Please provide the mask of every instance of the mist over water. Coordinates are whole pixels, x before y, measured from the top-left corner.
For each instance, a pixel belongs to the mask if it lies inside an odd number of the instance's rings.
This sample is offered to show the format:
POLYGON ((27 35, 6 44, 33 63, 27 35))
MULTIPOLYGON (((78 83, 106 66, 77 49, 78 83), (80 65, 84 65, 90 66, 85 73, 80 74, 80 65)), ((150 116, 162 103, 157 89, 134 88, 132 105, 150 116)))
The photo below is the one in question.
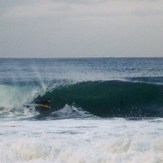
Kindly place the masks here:
POLYGON ((0 59, 0 120, 1 124, 0 139, 0 162, 83 162, 163 162, 163 103, 163 58, 88 58, 86 59, 0 59), (36 101, 46 100, 47 98, 51 98, 51 111, 45 114, 36 110, 36 101))

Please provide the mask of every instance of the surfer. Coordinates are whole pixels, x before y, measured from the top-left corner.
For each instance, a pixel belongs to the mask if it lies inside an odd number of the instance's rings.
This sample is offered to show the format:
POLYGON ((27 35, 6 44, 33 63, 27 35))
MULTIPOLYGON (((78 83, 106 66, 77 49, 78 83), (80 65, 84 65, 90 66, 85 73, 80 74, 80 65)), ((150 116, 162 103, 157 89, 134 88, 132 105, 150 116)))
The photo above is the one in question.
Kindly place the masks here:
POLYGON ((46 100, 37 102, 38 107, 45 108, 46 109, 50 109, 51 101, 51 99, 49 98, 46 100))
POLYGON ((46 108, 50 108, 51 100, 49 97, 48 99, 41 102, 40 105, 41 106, 45 107, 46 108))
POLYGON ((50 98, 44 99, 39 98, 41 99, 38 100, 34 102, 36 103, 35 110, 39 112, 38 118, 43 118, 50 115, 52 112, 52 102, 50 98))

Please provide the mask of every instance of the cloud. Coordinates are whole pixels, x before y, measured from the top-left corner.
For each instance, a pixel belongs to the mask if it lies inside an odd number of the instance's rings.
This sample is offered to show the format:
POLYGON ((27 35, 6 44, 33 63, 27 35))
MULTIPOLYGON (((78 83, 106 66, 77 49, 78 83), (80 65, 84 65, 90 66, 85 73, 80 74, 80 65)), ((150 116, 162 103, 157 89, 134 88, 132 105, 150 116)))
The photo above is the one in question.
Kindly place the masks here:
POLYGON ((46 0, 48 1, 40 0, 32 0, 28 1, 22 0, 11 1, 11 0, 6 1, 2 0, 0 6, 1 4, 1 16, 5 17, 6 18, 34 18, 50 16, 61 16, 80 17, 80 16, 84 17, 88 16, 89 17, 103 17, 114 16, 135 15, 139 16, 158 15, 163 15, 163 11, 162 9, 163 5, 162 1, 158 0, 147 0, 113 0, 77 0, 79 1, 73 0, 46 0))
POLYGON ((38 56, 58 56, 56 57, 65 56, 89 56, 87 55, 97 56, 101 55, 106 56, 112 56, 116 55, 125 56, 149 55, 162 55, 163 29, 162 30, 163 22, 162 24, 163 14, 163 0, 83 0, 0 0, 0 43, 1 41, 0 50, 0 56, 32 56, 30 57, 38 56))
POLYGON ((36 18, 45 16, 54 15, 59 13, 63 10, 64 12, 65 8, 66 7, 59 5, 51 5, 51 3, 38 3, 40 4, 24 5, 19 5, 15 7, 14 7, 4 14, 5 17, 10 17, 25 18, 23 17, 36 18))

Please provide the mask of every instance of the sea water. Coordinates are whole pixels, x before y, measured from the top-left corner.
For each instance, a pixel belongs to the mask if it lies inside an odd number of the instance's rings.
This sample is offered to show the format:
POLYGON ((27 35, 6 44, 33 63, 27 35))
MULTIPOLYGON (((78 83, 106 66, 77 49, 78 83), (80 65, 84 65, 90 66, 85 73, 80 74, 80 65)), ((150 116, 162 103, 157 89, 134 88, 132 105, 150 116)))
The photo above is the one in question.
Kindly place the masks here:
POLYGON ((59 163, 64 162, 73 163, 84 162, 88 163, 113 162, 121 163, 122 162, 147 162, 152 163, 159 162, 163 162, 163 79, 163 58, 85 58, 83 59, 0 59, 0 157, 0 162, 4 163, 13 162, 55 162, 59 163), (40 111, 35 108, 36 101, 46 100, 48 98, 52 99, 50 112, 46 113, 40 111))

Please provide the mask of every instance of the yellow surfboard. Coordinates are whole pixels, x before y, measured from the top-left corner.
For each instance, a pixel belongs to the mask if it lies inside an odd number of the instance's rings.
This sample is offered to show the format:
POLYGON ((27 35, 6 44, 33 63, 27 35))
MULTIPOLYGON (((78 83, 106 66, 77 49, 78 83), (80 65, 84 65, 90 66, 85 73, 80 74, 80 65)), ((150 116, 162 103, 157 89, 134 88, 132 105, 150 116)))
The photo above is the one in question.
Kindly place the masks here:
POLYGON ((50 108, 48 105, 40 104, 37 106, 42 107, 47 109, 51 109, 50 108))

